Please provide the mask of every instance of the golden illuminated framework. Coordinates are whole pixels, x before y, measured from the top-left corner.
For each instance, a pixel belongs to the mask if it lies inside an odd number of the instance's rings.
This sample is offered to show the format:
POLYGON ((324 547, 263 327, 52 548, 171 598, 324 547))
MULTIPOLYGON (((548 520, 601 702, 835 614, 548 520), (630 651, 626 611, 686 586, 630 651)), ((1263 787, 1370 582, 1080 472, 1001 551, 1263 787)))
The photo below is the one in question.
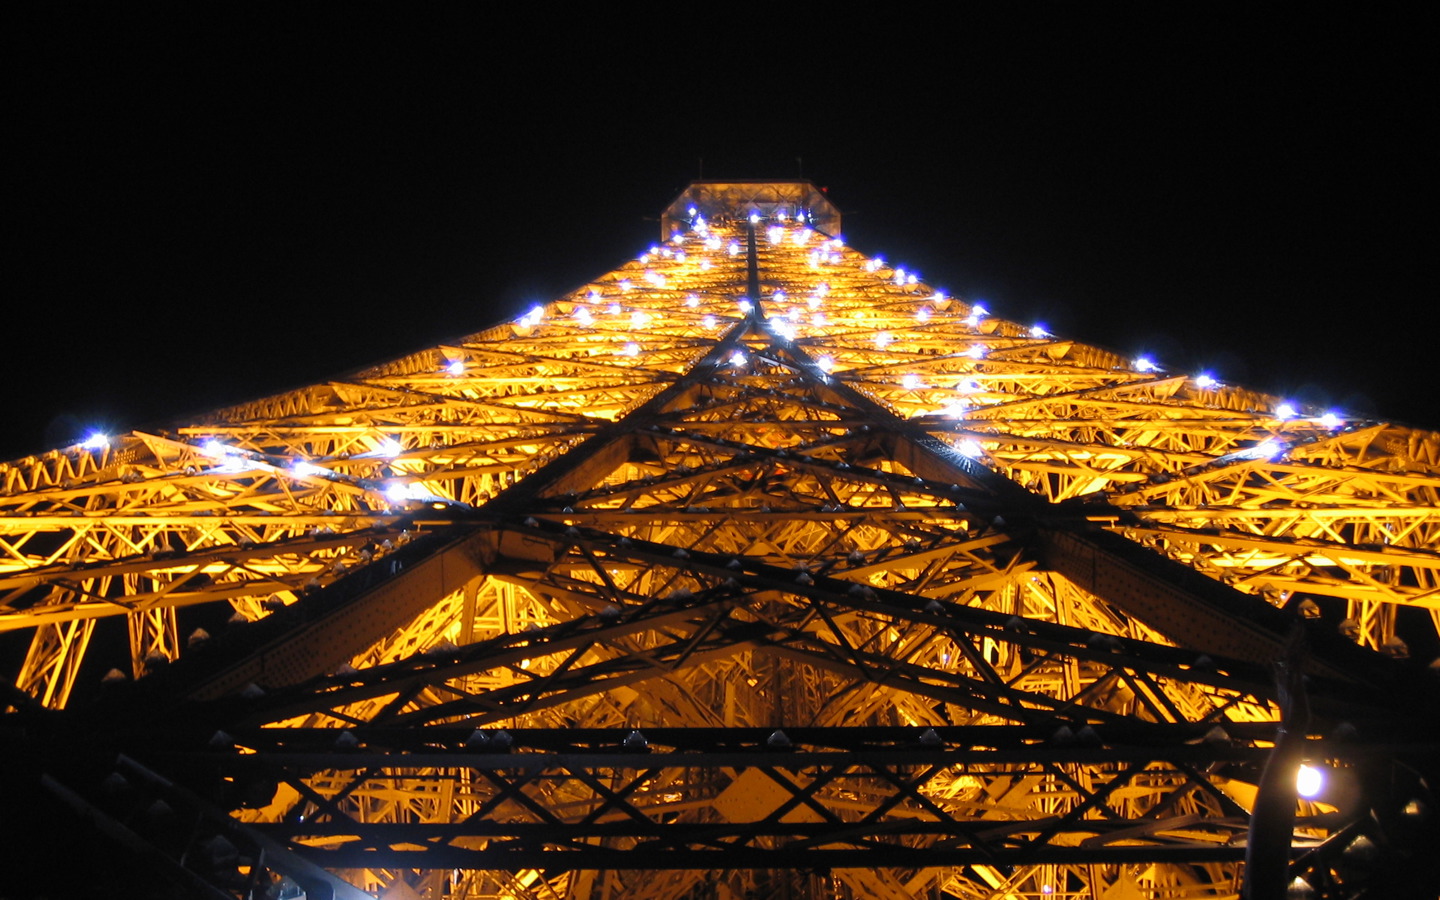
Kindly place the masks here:
MULTIPOLYGON (((1397 615, 1440 614, 1440 434, 1310 410, 1008 322, 842 242, 837 211, 808 183, 697 183, 665 212, 663 240, 634 260, 513 321, 371 369, 155 431, 104 437, 0 466, 0 628, 30 634, 11 717, 67 706, 112 724, 130 797, 188 811, 187 854, 131 823, 186 878, 233 897, 264 866, 318 892, 459 898, 940 897, 1233 898, 1260 780, 1282 710, 1268 663, 1281 657, 1311 673, 1303 756, 1352 775, 1404 726, 1397 713, 1427 675, 1396 634, 1397 615), (186 780, 200 762, 217 794, 186 780)), ((1350 896, 1368 874, 1354 848, 1391 839, 1370 798, 1293 800, 1291 870, 1326 896, 1350 896)), ((129 821, 82 772, 54 789, 97 816, 129 821)))

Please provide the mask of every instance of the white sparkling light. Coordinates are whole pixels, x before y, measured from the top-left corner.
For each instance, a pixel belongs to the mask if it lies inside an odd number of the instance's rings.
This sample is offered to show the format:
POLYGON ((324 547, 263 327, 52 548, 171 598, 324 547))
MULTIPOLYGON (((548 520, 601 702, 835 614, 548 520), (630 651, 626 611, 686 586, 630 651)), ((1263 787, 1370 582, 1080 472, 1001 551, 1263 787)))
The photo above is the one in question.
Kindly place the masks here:
POLYGON ((1324 788, 1324 772, 1319 768, 1306 764, 1302 764, 1297 771, 1296 786, 1297 793, 1302 797, 1309 799, 1318 796, 1324 788))
POLYGON ((79 445, 87 449, 101 449, 109 446, 110 442, 109 436, 99 432, 94 432, 79 445))
POLYGON ((1135 359, 1132 365, 1138 371, 1143 373, 1156 372, 1160 368, 1148 357, 1142 356, 1135 359))
POLYGON ((1325 412, 1319 419, 1320 424, 1326 428, 1332 429, 1340 427, 1342 423, 1340 416, 1333 412, 1325 412))
POLYGON ((827 373, 833 372, 834 368, 834 361, 829 355, 818 358, 817 364, 821 369, 827 373))
POLYGON ((1291 404, 1287 402, 1283 402, 1276 408, 1275 415, 1281 419, 1288 419, 1296 417, 1299 411, 1291 404))
POLYGON ((632 357, 639 356, 640 348, 637 342, 627 342, 622 350, 622 354, 626 356, 632 357))
POLYGON ((408 501, 437 499, 418 482, 413 483, 393 482, 384 487, 383 493, 390 502, 397 505, 408 501))
POLYGON ((453 360, 447 365, 446 369, 449 374, 456 375, 464 374, 465 369, 465 365, 463 360, 453 360))
POLYGON ((1215 387, 1219 383, 1210 373, 1206 372, 1198 375, 1193 378, 1194 383, 1199 387, 1204 388, 1215 387))
POLYGON ((729 363, 733 366, 738 367, 742 367, 746 365, 748 360, 745 354, 737 349, 732 355, 729 360, 729 363))
POLYGON ((697 308, 700 303, 699 299, 696 295, 692 294, 686 298, 686 306, 690 308, 697 308))
POLYGON ((887 332, 880 332, 875 339, 875 343, 878 349, 885 349, 893 341, 893 337, 887 332))
POLYGON ((403 447, 399 441, 390 437, 382 439, 377 449, 380 454, 389 458, 394 458, 403 452, 403 447))
POLYGON ((957 448, 962 455, 972 459, 977 459, 983 456, 983 449, 978 442, 971 439, 964 439, 958 443, 957 448))
POLYGON ((1284 452, 1284 445, 1272 438, 1262 441, 1249 449, 1247 453, 1254 458, 1263 458, 1272 459, 1284 452))

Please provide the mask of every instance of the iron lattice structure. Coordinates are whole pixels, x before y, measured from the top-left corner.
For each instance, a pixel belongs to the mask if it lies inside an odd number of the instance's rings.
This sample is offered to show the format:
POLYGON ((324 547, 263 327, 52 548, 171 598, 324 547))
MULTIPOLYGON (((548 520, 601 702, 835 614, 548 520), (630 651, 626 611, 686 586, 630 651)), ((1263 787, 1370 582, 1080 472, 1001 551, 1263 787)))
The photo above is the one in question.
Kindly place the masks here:
POLYGON ((1234 898, 1247 847, 1278 846, 1277 878, 1328 897, 1370 896, 1391 872, 1423 880, 1418 848, 1435 835, 1424 766, 1434 677, 1407 653, 1396 627, 1433 631, 1440 599, 1440 434, 1323 415, 1236 387, 1203 382, 1005 320, 842 243, 837 210, 808 183, 696 183, 664 213, 662 244, 518 320, 377 367, 161 429, 96 440, 0 466, 0 624, 29 638, 5 720, 12 784, 91 824, 100 844, 188 896, 260 896, 294 882, 313 897, 544 898, 857 897, 1234 898), (1292 776, 1301 759, 1332 770, 1325 794, 1298 800, 1292 776))

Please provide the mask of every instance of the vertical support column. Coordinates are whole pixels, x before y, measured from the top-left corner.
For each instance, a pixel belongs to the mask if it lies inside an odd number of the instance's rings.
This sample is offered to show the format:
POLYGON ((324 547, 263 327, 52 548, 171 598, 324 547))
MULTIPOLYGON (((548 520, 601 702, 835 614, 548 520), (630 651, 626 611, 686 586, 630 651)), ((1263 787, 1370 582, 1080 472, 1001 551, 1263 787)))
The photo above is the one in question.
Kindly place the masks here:
POLYGON ((16 680, 16 687, 36 698, 44 707, 62 709, 68 701, 95 626, 95 618, 43 624, 37 627, 16 680))

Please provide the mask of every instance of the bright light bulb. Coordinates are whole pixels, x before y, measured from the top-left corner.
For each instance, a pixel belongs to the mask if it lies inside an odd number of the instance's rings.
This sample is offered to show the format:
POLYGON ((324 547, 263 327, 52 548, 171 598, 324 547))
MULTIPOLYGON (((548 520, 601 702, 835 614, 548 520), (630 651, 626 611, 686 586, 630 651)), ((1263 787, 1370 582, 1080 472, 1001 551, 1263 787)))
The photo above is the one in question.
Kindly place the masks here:
POLYGON ((982 316, 981 317, 989 315, 988 309, 984 306, 978 303, 971 305, 971 315, 974 316, 982 316))
POLYGON ((1194 383, 1199 387, 1204 388, 1214 387, 1218 384, 1217 380, 1209 373, 1201 373, 1193 378, 1194 383))
POLYGON ((692 308, 697 308, 700 302, 698 297, 692 294, 687 297, 686 302, 687 307, 692 308))
POLYGON ((702 322, 703 327, 708 328, 706 329, 714 328, 716 324, 716 320, 714 316, 708 314, 703 317, 702 322))
POLYGON ((1038 338, 1044 337, 1049 335, 1049 333, 1042 324, 1036 324, 1030 329, 1029 333, 1031 337, 1038 338))
POLYGON ((87 449, 101 449, 109 446, 110 438, 106 435, 99 432, 91 434, 80 446, 87 449))
POLYGON ((829 355, 818 358, 817 364, 821 369, 827 373, 833 372, 834 368, 834 361, 829 355))
POLYGON ((1289 419, 1298 416, 1298 410, 1291 404, 1287 402, 1282 402, 1277 408, 1275 412, 1276 417, 1282 419, 1289 419))
POLYGON ((1324 772, 1319 768, 1306 764, 1302 764, 1297 771, 1296 782, 1297 793, 1302 797, 1309 799, 1318 796, 1324 787, 1324 772))
POLYGON ((744 367, 748 361, 746 356, 743 352, 736 350, 729 359, 730 365, 737 367, 744 367))
POLYGON ((622 351, 623 355, 634 357, 639 355, 640 348, 637 342, 627 342, 622 351))
POLYGON ((893 340, 892 336, 887 332, 882 332, 876 336, 875 341, 877 348, 882 349, 886 348, 893 340))
POLYGON ((453 360, 447 365, 446 369, 449 374, 456 375, 463 374, 465 370, 465 365, 463 360, 453 360))
POLYGON ((1273 439, 1267 439, 1251 447, 1248 453, 1255 458, 1263 458, 1272 459, 1281 454, 1285 450, 1284 445, 1273 439))
POLYGON ((303 460, 299 460, 292 463, 291 470, 294 475, 302 477, 309 476, 316 476, 324 474, 330 474, 328 470, 303 460))
POLYGON ((1148 357, 1143 356, 1133 360, 1133 366, 1138 372, 1146 373, 1158 371, 1158 366, 1148 357))
POLYGON ((970 347, 966 352, 966 356, 977 359, 984 358, 987 352, 985 347, 976 343, 970 347))
POLYGON ((612 302, 607 308, 607 314, 616 315, 621 312, 621 305, 617 302, 612 302))
POLYGON ((1341 423, 1341 419, 1335 412, 1325 412, 1319 419, 1321 425, 1326 428, 1332 429, 1340 427, 1341 423))
POLYGON ((962 455, 972 459, 977 459, 983 456, 983 449, 978 442, 970 439, 966 439, 959 442, 957 449, 962 455))
POLYGON ((923 386, 920 377, 912 373, 908 373, 902 376, 901 382, 903 387, 908 390, 914 390, 923 386))
POLYGON ((753 310, 753 303, 748 299, 742 298, 736 303, 741 311, 748 314, 753 310))
POLYGON ((392 483, 384 488, 383 492, 386 498, 393 504, 397 505, 403 502, 407 499, 407 490, 405 485, 398 483, 392 483))
POLYGON ((399 455, 403 452, 403 447, 397 439, 386 437, 380 443, 378 449, 379 453, 386 457, 393 458, 399 455))

